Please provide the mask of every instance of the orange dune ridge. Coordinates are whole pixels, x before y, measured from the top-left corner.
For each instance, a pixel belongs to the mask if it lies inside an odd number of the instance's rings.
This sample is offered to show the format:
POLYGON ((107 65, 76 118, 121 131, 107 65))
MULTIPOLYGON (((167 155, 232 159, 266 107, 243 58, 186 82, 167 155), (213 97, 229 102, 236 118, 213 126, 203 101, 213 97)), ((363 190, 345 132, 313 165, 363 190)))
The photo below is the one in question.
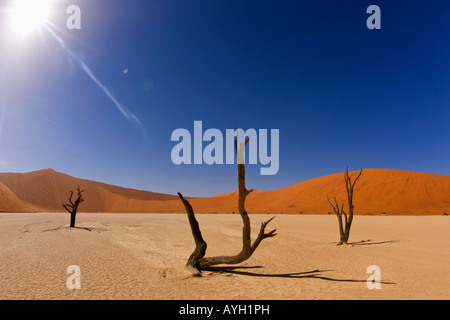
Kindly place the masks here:
MULTIPOLYGON (((61 204, 67 202, 69 190, 75 190, 78 185, 85 190, 84 197, 86 201, 80 205, 80 212, 163 213, 177 213, 184 212, 184 207, 176 195, 171 195, 124 188, 88 180, 76 178, 48 169, 23 174, 15 173, 0 173, 0 181, 6 187, 0 186, 0 196, 4 198, 0 203, 0 211, 20 212, 25 211, 42 211, 59 212, 64 211, 61 204), (7 203, 16 203, 8 208, 7 203)), ((355 214, 422 215, 441 215, 450 209, 450 176, 385 169, 364 169, 361 177, 355 187, 354 200, 355 214)), ((264 192, 257 189, 246 198, 246 209, 250 213, 289 214, 326 214, 333 211, 327 200, 327 196, 336 198, 340 204, 347 200, 343 173, 338 173, 302 182, 282 189, 264 192)), ((189 198, 196 213, 230 213, 237 212, 237 190, 223 195, 205 198, 189 198)), ((247 187, 251 188, 251 178, 247 178, 247 187)), ((356 176, 358 172, 350 172, 350 176, 356 176)))

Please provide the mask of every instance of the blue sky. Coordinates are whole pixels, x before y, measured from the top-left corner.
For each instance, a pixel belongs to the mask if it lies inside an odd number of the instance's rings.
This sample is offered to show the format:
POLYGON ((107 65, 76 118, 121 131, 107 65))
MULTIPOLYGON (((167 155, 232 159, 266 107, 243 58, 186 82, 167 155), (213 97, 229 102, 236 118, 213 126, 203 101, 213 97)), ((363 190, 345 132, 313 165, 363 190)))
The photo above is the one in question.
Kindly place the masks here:
POLYGON ((44 27, 21 38, 7 29, 10 1, 3 0, 0 13, 0 171, 23 172, 49 168, 75 176, 127 187, 174 194, 179 191, 188 196, 209 196, 237 189, 237 167, 232 165, 173 165, 170 156, 175 143, 170 141, 171 133, 178 128, 185 128, 192 132, 194 120, 202 120, 204 128, 231 129, 236 128, 280 129, 280 171, 274 176, 259 176, 260 165, 247 166, 247 184, 250 189, 274 190, 316 177, 344 171, 347 163, 351 171, 363 168, 386 168, 450 175, 450 43, 450 1, 265 1, 95 0, 59 1, 53 6, 49 19, 54 29, 74 55, 88 67, 117 100, 138 118, 146 130, 126 119, 94 81, 86 74, 44 27), (66 27, 66 9, 72 3, 81 7, 82 29, 69 31, 66 27), (372 3, 381 7, 382 30, 368 30, 366 9, 372 3))

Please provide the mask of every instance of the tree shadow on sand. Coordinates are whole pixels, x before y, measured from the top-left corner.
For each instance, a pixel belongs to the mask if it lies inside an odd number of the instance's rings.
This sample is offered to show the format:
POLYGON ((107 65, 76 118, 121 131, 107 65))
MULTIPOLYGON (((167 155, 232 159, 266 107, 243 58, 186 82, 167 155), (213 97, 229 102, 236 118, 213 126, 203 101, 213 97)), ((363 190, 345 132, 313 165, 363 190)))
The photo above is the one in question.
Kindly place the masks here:
POLYGON ((58 226, 60 227, 50 229, 46 229, 42 231, 45 232, 52 232, 60 230, 69 230, 74 229, 85 230, 91 232, 92 230, 92 228, 82 227, 74 227, 62 226, 58 226))
POLYGON ((84 226, 69 227, 69 225, 63 224, 59 224, 51 221, 42 222, 32 223, 24 225, 20 232, 23 233, 40 233, 55 232, 63 230, 82 230, 90 232, 94 232, 98 233, 102 232, 107 231, 107 229, 101 228, 84 227, 84 226))
MULTIPOLYGON (((239 270, 240 269, 257 269, 264 268, 261 266, 242 266, 230 267, 224 266, 226 267, 210 267, 204 270, 213 272, 231 274, 249 276, 255 277, 272 278, 281 278, 302 279, 306 279, 308 278, 324 280, 328 281, 341 282, 366 283, 368 280, 346 279, 337 279, 321 275, 326 272, 330 272, 333 270, 322 270, 318 269, 310 271, 293 273, 266 274, 252 272, 239 270)), ((380 281, 381 284, 397 284, 393 282, 384 281, 380 281)))
POLYGON ((397 240, 379 241, 374 241, 370 239, 366 240, 363 240, 355 242, 350 242, 347 244, 352 246, 371 245, 376 245, 392 243, 396 243, 400 242, 397 240))
POLYGON ((86 230, 90 232, 92 231, 92 228, 82 227, 71 227, 74 229, 86 230))

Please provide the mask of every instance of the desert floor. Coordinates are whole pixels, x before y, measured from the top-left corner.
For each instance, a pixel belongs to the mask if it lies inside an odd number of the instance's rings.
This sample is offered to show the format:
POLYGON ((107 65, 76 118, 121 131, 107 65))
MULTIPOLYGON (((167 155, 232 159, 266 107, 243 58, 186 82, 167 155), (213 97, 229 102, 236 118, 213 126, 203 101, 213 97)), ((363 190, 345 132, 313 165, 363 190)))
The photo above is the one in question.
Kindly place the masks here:
MULTIPOLYGON (((419 217, 411 216, 355 216, 349 245, 335 247, 339 235, 336 216, 279 215, 267 226, 278 229, 278 236, 264 240, 251 258, 241 265, 204 272, 203 277, 192 277, 184 271, 184 265, 195 246, 185 214, 77 214, 77 225, 92 230, 68 228, 69 217, 67 213, 46 213, 24 214, 0 213, 0 299, 240 299, 450 299, 450 217, 440 216, 419 217), (67 286, 69 265, 79 265, 81 273, 81 290, 70 290, 67 286), (378 265, 381 271, 381 289, 368 290, 366 281, 370 275, 366 269, 372 265, 378 265)), ((241 244, 241 219, 239 215, 202 214, 197 216, 204 237, 208 244, 207 256, 239 253, 241 244)), ((265 215, 251 215, 253 240, 258 233, 261 222, 270 217, 265 215)))

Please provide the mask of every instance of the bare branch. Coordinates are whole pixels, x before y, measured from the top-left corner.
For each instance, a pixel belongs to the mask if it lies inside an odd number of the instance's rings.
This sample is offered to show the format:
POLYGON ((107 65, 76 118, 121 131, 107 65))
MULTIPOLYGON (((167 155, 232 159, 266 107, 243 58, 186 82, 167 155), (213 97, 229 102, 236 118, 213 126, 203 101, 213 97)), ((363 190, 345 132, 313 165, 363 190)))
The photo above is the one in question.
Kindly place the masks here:
POLYGON ((63 206, 71 215, 72 211, 67 207, 71 205, 67 204, 63 204, 63 206))
POLYGON ((357 177, 354 181, 352 186, 352 190, 353 189, 356 183, 361 176, 363 171, 363 169, 361 169, 358 176, 357 177))
POLYGON ((273 217, 267 221, 263 222, 261 225, 260 231, 257 238, 256 239, 251 247, 252 251, 253 253, 259 245, 260 243, 263 239, 276 236, 276 229, 273 230, 267 233, 265 233, 265 229, 270 222, 275 218, 275 216, 273 217))
POLYGON ((74 204, 72 201, 73 191, 70 191, 69 201, 72 207, 74 204))

